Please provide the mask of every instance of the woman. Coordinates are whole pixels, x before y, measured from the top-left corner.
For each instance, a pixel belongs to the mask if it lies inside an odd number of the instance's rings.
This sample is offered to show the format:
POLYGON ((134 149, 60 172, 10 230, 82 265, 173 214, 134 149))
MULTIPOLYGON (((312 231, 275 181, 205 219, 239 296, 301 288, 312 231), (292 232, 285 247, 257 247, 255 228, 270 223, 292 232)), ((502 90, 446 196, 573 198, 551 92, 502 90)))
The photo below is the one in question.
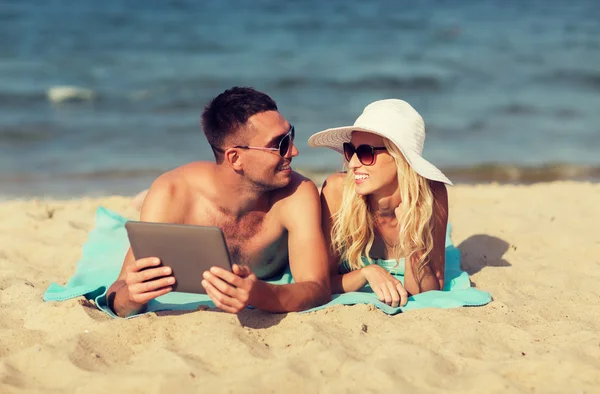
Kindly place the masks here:
POLYGON ((445 184, 453 185, 442 172, 422 157, 425 129, 422 117, 407 103, 401 100, 389 99, 374 102, 367 106, 353 126, 330 129, 312 135, 308 142, 311 147, 329 147, 343 154, 346 160, 347 172, 330 175, 323 186, 321 193, 323 215, 322 224, 325 235, 331 246, 329 259, 332 293, 356 292, 368 284, 381 301, 394 307, 405 305, 409 296, 426 291, 444 289, 445 244, 448 213, 448 200, 445 184))

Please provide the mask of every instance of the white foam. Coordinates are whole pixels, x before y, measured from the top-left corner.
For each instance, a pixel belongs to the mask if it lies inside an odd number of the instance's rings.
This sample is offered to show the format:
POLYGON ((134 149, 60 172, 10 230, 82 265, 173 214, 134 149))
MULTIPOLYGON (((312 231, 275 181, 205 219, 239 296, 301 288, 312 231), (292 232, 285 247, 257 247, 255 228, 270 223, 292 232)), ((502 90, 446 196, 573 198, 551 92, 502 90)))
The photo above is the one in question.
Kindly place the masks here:
POLYGON ((73 86, 55 86, 48 89, 47 94, 48 99, 52 102, 58 103, 62 102, 81 101, 93 100, 96 95, 94 91, 90 89, 81 87, 73 86))

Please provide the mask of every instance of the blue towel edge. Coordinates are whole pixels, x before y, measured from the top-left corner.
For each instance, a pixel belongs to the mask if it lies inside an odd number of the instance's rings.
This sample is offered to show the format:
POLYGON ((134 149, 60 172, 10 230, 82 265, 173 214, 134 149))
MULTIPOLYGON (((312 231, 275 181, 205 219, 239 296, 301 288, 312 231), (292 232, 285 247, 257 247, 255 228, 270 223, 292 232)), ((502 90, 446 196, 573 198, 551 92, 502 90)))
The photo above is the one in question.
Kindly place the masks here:
MULTIPOLYGON (((83 296, 94 301, 97 308, 113 318, 120 318, 108 306, 106 300, 107 286, 79 286, 69 289, 52 281, 43 295, 43 300, 47 302, 62 301, 76 297, 83 296)), ((428 307, 411 307, 411 303, 403 307, 392 307, 378 300, 374 293, 350 292, 341 294, 333 294, 330 302, 307 310, 302 311, 298 313, 310 313, 336 305, 345 305, 370 304, 388 314, 393 315, 415 309, 420 309, 428 307), (358 302, 344 302, 343 298, 364 299, 358 302)), ((463 289, 452 289, 452 294, 457 295, 462 291, 466 290, 474 294, 476 301, 463 300, 450 307, 481 306, 493 301, 491 294, 471 286, 463 289)), ((105 215, 121 224, 127 221, 123 216, 100 205, 96 211, 96 226, 100 215, 105 215)), ((157 301, 155 308, 126 318, 127 319, 133 318, 150 313, 171 310, 176 310, 157 301), (163 310, 159 305, 165 305, 163 310)), ((446 242, 446 249, 455 250, 460 254, 460 249, 454 245, 451 239, 452 225, 448 223, 446 242)), ((216 306, 210 301, 194 301, 188 305, 207 306, 212 308, 216 306)), ((409 298, 409 301, 416 301, 423 296, 431 292, 426 292, 409 298)), ((193 312, 196 308, 178 310, 193 312)))

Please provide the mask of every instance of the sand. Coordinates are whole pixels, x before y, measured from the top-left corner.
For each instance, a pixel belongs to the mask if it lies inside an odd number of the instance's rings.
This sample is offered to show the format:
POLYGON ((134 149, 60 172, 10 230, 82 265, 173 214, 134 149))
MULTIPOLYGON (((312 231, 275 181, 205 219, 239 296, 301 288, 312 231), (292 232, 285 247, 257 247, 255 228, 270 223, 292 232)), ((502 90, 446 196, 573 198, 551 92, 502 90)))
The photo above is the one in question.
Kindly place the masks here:
POLYGON ((51 281, 65 283, 74 270, 99 203, 134 219, 137 215, 130 198, 118 197, 64 201, 8 201, 0 203, 0 393, 39 392, 123 393, 196 392, 270 393, 323 392, 461 392, 591 393, 600 391, 600 184, 562 182, 529 186, 491 185, 459 186, 450 189, 450 217, 454 228, 453 239, 463 252, 463 266, 476 286, 491 292, 495 300, 487 306, 451 309, 422 309, 390 317, 370 306, 342 306, 305 314, 271 314, 249 310, 237 316, 216 311, 150 314, 130 320, 112 319, 81 298, 58 303, 44 303, 41 296, 51 281))

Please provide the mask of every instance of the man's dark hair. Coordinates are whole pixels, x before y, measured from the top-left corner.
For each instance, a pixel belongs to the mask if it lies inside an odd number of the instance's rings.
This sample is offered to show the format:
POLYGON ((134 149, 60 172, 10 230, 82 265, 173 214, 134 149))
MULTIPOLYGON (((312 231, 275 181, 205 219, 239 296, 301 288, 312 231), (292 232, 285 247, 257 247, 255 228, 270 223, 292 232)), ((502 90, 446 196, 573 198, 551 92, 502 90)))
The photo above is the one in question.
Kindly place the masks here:
POLYGON ((202 129, 218 160, 220 155, 217 154, 223 144, 226 137, 233 134, 246 124, 249 118, 256 114, 268 111, 278 111, 275 101, 266 94, 249 87, 233 87, 220 94, 211 101, 205 108, 202 114, 202 129))

